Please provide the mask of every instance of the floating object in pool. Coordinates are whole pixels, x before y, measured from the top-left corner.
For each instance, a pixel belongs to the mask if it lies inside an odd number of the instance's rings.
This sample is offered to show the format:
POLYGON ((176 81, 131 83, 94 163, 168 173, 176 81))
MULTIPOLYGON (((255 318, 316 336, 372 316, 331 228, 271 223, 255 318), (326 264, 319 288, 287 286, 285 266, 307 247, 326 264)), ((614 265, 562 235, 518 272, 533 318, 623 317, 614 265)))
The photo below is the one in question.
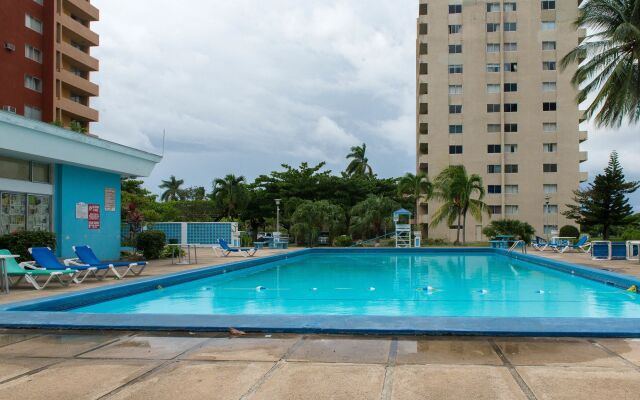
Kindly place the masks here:
POLYGON ((426 289, 428 291, 434 291, 435 289, 431 286, 427 286, 426 289))
POLYGON ((312 291, 316 291, 319 289, 316 287, 311 288, 312 291))
POLYGON ((483 294, 487 294, 489 291, 486 289, 481 289, 483 290, 479 290, 478 293, 483 294))
POLYGON ((369 287, 368 291, 369 290, 370 291, 374 291, 377 289, 374 287, 369 287))
POLYGON ((262 286, 257 286, 256 289, 256 291, 262 291, 267 289, 266 287, 262 286))
POLYGON ((638 285, 633 285, 627 289, 628 292, 637 293, 639 292, 639 290, 637 286, 638 285))
POLYGON ((157 285, 156 288, 156 289, 160 290, 165 288, 161 285, 157 285))
POLYGON ((542 294, 546 293, 545 292, 544 290, 539 290, 535 293, 542 294))
POLYGON ((247 334, 243 331, 236 329, 232 327, 230 329, 229 327, 229 332, 231 335, 238 336, 246 335, 247 334))

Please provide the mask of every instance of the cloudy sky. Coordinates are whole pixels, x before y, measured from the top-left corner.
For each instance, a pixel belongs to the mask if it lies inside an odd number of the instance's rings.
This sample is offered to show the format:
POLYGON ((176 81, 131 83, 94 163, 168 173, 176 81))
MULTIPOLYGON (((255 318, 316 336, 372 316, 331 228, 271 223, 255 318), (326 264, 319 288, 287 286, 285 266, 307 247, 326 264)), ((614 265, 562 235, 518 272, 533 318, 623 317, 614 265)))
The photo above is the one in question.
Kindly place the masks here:
MULTIPOLYGON (((147 180, 148 187, 156 192, 159 180, 174 174, 190 185, 201 185, 210 189, 211 179, 233 172, 251 178, 278 168, 281 163, 298 164, 302 161, 326 161, 333 171, 342 170, 350 146, 366 142, 371 163, 379 176, 398 176, 415 168, 415 22, 418 0, 191 0, 180 2, 165 0, 92 0, 101 11, 101 21, 93 25, 101 37, 101 46, 93 51, 102 64, 95 78, 101 86, 101 95, 93 104, 101 112, 101 122, 94 126, 94 132, 103 138, 158 153, 162 153, 162 135, 166 130, 165 159, 147 180)), ((640 180, 640 126, 600 131, 589 126, 589 141, 582 147, 589 152, 589 161, 582 165, 592 176, 606 165, 609 152, 617 148, 628 176, 640 180)), ((634 196, 634 203, 640 203, 640 196, 634 196)))

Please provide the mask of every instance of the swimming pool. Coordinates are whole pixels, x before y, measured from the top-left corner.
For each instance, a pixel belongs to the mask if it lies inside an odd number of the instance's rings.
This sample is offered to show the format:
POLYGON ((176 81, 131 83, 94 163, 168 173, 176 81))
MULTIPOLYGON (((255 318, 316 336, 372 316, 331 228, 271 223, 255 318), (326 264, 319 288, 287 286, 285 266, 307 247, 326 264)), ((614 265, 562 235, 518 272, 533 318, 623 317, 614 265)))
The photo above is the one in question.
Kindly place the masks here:
POLYGON ((309 315, 431 316, 498 317, 608 317, 631 318, 640 316, 640 296, 599 282, 538 266, 532 263, 496 253, 448 253, 426 255, 415 253, 395 254, 347 253, 325 254, 309 254, 268 263, 261 266, 197 280, 70 310, 85 313, 215 314, 309 315))
POLYGON ((376 333, 411 334, 417 333, 450 334, 573 336, 640 336, 640 295, 624 290, 640 282, 634 278, 528 255, 492 249, 307 249, 289 253, 185 272, 40 300, 0 306, 0 326, 90 329, 195 330, 225 330, 232 327, 250 331, 376 333))

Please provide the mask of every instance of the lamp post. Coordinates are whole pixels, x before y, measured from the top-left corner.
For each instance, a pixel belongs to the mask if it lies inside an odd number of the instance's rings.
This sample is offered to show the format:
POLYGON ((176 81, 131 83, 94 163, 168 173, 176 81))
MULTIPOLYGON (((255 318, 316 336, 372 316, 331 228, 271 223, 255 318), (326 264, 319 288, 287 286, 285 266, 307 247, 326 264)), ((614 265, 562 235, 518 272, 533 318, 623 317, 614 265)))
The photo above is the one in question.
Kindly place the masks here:
POLYGON ((275 199, 276 207, 277 218, 276 221, 276 232, 280 233, 279 232, 279 214, 280 210, 279 206, 280 206, 281 199, 275 199))
MULTIPOLYGON (((547 194, 545 197, 544 217, 544 223, 545 227, 548 226, 548 218, 549 210, 550 198, 551 196, 547 194)), ((550 238, 550 232, 548 233, 545 232, 547 237, 546 238, 548 242, 550 238)), ((544 226, 543 229, 544 231, 544 226)))

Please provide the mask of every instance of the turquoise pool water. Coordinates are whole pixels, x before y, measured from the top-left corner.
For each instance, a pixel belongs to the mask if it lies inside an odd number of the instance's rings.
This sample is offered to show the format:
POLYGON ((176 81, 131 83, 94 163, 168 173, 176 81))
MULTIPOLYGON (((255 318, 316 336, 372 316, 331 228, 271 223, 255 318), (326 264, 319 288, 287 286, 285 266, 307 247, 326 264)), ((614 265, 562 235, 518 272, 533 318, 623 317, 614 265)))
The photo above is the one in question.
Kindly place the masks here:
POLYGON ((484 253, 452 253, 433 254, 405 253, 307 254, 238 271, 155 290, 71 310, 72 312, 93 313, 206 314, 269 314, 411 316, 576 317, 640 318, 640 296, 605 284, 553 270, 498 254, 484 253))

